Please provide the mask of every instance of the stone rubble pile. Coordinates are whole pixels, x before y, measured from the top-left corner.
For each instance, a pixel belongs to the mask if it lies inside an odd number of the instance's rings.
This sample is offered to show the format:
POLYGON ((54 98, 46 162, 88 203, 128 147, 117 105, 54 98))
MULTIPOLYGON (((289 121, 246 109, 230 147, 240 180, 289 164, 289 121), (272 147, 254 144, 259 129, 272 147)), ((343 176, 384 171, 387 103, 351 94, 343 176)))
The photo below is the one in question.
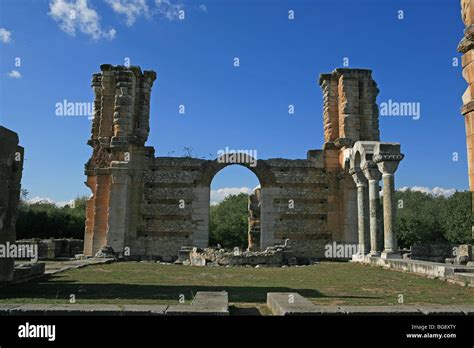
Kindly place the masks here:
POLYGON ((277 245, 268 247, 263 251, 240 251, 238 247, 233 250, 226 250, 222 248, 201 248, 190 246, 183 246, 180 250, 178 260, 174 263, 178 264, 200 266, 273 266, 296 265, 296 259, 293 255, 293 251, 287 242, 283 245, 277 245))
POLYGON ((114 250, 111 246, 102 246, 99 251, 95 254, 95 258, 116 258, 116 254, 114 250))

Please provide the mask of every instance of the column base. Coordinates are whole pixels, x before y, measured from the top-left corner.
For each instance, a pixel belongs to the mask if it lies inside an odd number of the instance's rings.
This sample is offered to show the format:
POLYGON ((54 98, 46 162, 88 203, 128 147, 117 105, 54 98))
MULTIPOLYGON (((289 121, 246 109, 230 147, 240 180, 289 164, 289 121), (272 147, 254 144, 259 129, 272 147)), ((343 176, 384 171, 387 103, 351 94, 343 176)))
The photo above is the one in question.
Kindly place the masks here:
POLYGON ((381 252, 377 251, 371 251, 369 255, 371 257, 379 257, 381 256, 381 252))
POLYGON ((381 258, 384 259, 402 259, 401 254, 397 251, 383 251, 381 254, 381 258))

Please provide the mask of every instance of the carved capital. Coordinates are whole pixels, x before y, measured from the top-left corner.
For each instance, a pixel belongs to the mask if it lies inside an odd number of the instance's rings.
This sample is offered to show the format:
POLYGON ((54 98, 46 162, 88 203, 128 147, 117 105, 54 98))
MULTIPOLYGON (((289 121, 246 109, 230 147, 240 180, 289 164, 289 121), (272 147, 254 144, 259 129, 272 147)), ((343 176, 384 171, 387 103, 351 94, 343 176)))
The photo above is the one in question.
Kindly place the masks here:
POLYGON ((397 169, 400 162, 404 157, 404 155, 402 154, 377 154, 374 158, 374 162, 377 163, 378 168, 383 174, 384 175, 393 175, 397 169))
POLYGON ((404 159, 404 154, 398 153, 399 154, 387 153, 380 153, 375 155, 374 155, 373 159, 375 163, 379 164, 377 163, 388 161, 394 161, 399 162, 404 159))
POLYGON ((352 177, 357 187, 363 187, 367 186, 367 180, 360 168, 351 168, 349 171, 349 173, 352 177))
POLYGON ((368 180, 380 180, 382 177, 382 173, 380 172, 376 163, 372 161, 365 161, 361 166, 361 168, 365 176, 368 180))

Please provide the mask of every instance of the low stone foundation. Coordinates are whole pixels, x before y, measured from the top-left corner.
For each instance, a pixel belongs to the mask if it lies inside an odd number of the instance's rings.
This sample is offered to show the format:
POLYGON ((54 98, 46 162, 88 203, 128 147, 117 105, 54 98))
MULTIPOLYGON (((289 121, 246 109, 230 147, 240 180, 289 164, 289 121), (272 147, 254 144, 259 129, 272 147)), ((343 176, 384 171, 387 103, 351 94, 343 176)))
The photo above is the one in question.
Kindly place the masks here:
POLYGON ((13 282, 21 281, 30 279, 40 275, 44 274, 45 270, 45 263, 41 262, 37 262, 39 263, 22 264, 15 266, 13 276, 13 282))
POLYGON ((439 279, 465 286, 470 286, 474 287, 474 267, 458 265, 452 265, 425 261, 400 259, 385 259, 378 257, 371 257, 367 255, 356 259, 352 262, 358 262, 374 266, 378 266, 394 270, 413 273, 425 276, 431 278, 439 279))
POLYGON ((293 256, 293 251, 291 247, 286 244, 269 247, 264 251, 241 251, 237 248, 233 251, 226 251, 225 249, 209 248, 200 249, 202 248, 184 246, 179 252, 179 257, 176 263, 185 265, 200 266, 274 266, 278 267, 284 265, 292 265, 296 264, 296 260, 293 256))
POLYGON ((81 254, 83 250, 83 240, 75 239, 68 239, 64 238, 60 239, 29 239, 19 240, 15 243, 18 245, 38 245, 38 259, 48 259, 50 260, 60 258, 74 258, 76 254, 81 254))
POLYGON ((315 305, 309 300, 297 293, 275 293, 267 293, 267 306, 273 315, 280 316, 355 316, 419 316, 449 315, 466 316, 470 316, 474 315, 474 305, 416 305, 412 306, 404 305, 376 306, 353 306, 349 305, 337 306, 327 306, 315 305))
POLYGON ((83 315, 92 316, 96 315, 101 316, 178 316, 182 315, 189 316, 229 316, 229 308, 228 293, 224 291, 220 292, 209 292, 199 291, 196 295, 191 305, 123 305, 123 306, 107 304, 6 304, 0 304, 0 316, 74 316, 83 315))

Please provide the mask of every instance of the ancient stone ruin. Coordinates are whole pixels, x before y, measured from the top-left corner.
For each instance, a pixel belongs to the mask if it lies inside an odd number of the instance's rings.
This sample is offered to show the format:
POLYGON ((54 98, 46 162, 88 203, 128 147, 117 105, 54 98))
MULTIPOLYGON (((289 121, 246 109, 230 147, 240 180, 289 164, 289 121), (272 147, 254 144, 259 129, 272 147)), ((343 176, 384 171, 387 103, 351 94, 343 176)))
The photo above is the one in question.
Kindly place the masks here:
MULTIPOLYGON (((458 51, 463 54, 462 59, 462 75, 467 82, 468 86, 462 97, 463 104, 461 111, 465 119, 467 147, 468 170, 470 191, 474 192, 474 84, 474 0, 461 0, 461 13, 463 22, 465 26, 464 36, 458 46, 458 51)), ((474 215, 474 194, 472 197, 472 211, 474 215)), ((474 239, 474 224, 472 227, 472 235, 474 239)))
MULTIPOLYGON (((16 241, 16 234, 15 225, 18 213, 18 207, 20 195, 22 171, 23 167, 23 156, 24 152, 23 147, 19 146, 19 139, 17 133, 0 126, 0 245, 5 249, 16 241)), ((14 259, 0 257, 0 282, 5 281, 9 281, 13 279, 14 259)))
POLYGON ((145 146, 149 131, 150 93, 156 74, 152 71, 143 71, 138 67, 102 65, 100 73, 93 75, 92 85, 95 96, 91 138, 88 143, 93 149, 92 157, 86 165, 87 185, 93 193, 88 202, 84 249, 85 255, 93 255, 104 246, 110 246, 118 255, 154 257, 169 261, 177 259, 181 246, 209 247, 209 216, 210 184, 215 174, 228 165, 237 164, 244 166, 257 175, 261 188, 250 197, 249 242, 251 250, 262 250, 283 243, 288 239, 295 257, 301 259, 323 258, 326 245, 333 243, 358 243, 361 254, 396 256, 396 234, 393 229, 394 215, 394 173, 402 156, 399 143, 380 143, 377 100, 378 89, 370 70, 358 69, 337 69, 331 73, 321 75, 319 81, 324 97, 323 123, 324 127, 324 149, 308 151, 306 159, 256 159, 248 155, 242 156, 240 161, 231 161, 227 154, 212 160, 184 157, 154 157, 154 147, 145 146), (379 202, 379 182, 383 178, 384 187, 383 215, 379 202))
POLYGON ((268 247, 263 251, 250 251, 252 250, 241 251, 237 247, 230 251, 223 249, 209 247, 202 249, 201 248, 185 246, 181 248, 178 254, 178 260, 174 263, 179 264, 197 266, 251 266, 255 267, 264 266, 288 266, 295 265, 297 261, 293 254, 293 250, 289 244, 287 239, 284 244, 268 247))
POLYGON ((46 260, 68 259, 73 258, 77 255, 83 253, 83 240, 76 239, 70 238, 54 238, 46 239, 33 238, 29 239, 16 240, 17 245, 37 246, 38 258, 46 260))
POLYGON ((261 196, 261 188, 256 188, 250 196, 249 194, 248 203, 248 208, 249 212, 248 225, 249 228, 248 233, 248 249, 251 251, 260 250, 260 218, 261 196))

